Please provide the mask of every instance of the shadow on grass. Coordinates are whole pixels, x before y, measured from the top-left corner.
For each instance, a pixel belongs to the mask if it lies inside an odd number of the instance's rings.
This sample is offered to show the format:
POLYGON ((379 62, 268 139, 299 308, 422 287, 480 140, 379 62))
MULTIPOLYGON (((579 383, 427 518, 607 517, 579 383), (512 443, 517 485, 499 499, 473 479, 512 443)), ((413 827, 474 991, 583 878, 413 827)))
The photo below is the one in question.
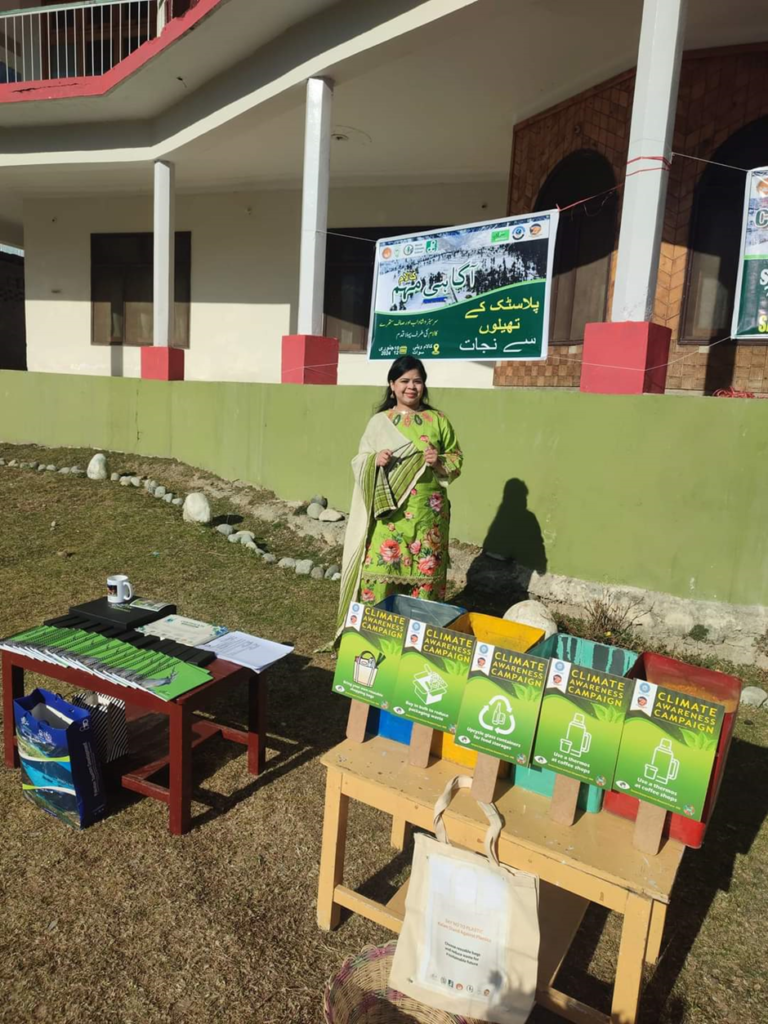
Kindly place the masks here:
MULTIPOLYGON (((660 958, 641 995, 641 1019, 666 1024, 675 1024, 687 1018, 688 1001, 672 993, 718 893, 729 891, 737 858, 748 854, 768 814, 768 763, 763 747, 733 738, 717 805, 701 850, 686 850, 672 893, 660 958)), ((557 986, 608 1015, 612 996, 612 984, 601 981, 588 973, 608 916, 607 909, 591 904, 557 979, 557 986)), ((548 1024, 561 1019, 538 1009, 531 1019, 531 1024, 548 1024)))
MULTIPOLYGON (((322 754, 344 738, 348 702, 333 697, 331 671, 312 665, 309 658, 294 654, 265 672, 263 681, 268 687, 266 745, 268 754, 265 768, 259 777, 247 776, 247 783, 228 795, 203 787, 204 781, 238 758, 246 768, 246 747, 218 736, 199 746, 192 755, 192 800, 208 809, 193 816, 191 826, 193 830, 230 811, 260 790, 322 754)), ((169 743, 168 722, 166 716, 149 714, 129 721, 130 755, 109 765, 106 773, 110 794, 110 817, 146 797, 121 788, 120 776, 134 766, 167 756, 169 743)), ((244 730, 247 725, 247 682, 238 682, 204 708, 203 717, 210 716, 222 725, 244 730)), ((167 765, 151 776, 151 781, 167 787, 169 771, 167 765)))

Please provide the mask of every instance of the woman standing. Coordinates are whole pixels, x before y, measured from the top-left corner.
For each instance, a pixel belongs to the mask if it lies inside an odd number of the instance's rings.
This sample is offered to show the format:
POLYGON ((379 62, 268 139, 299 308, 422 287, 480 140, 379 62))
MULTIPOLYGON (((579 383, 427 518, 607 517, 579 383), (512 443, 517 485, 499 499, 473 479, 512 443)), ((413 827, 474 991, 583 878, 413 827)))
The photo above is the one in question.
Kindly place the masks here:
POLYGON ((352 464, 356 482, 345 542, 339 613, 340 630, 352 599, 373 604, 394 593, 441 601, 445 595, 448 565, 450 505, 445 489, 460 473, 463 456, 449 419, 429 405, 426 371, 421 361, 408 355, 395 360, 389 371, 386 395, 377 413, 370 419, 352 464))

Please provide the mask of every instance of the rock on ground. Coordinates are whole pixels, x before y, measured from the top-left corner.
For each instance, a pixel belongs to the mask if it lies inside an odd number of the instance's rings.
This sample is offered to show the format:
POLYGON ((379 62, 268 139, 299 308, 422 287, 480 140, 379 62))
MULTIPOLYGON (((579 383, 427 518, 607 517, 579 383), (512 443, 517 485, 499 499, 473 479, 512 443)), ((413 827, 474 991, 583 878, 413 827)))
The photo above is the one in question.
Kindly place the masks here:
POLYGON ((236 544, 241 544, 240 538, 239 538, 236 533, 231 533, 227 538, 229 542, 236 544))
POLYGON ((167 489, 161 485, 157 485, 151 493, 157 498, 163 498, 167 493, 167 489))
POLYGON ((295 571, 297 575, 309 576, 314 566, 312 559, 304 559, 296 562, 295 571))
POLYGON ((112 472, 110 476, 110 480, 113 482, 118 482, 120 479, 120 474, 116 472, 112 472))
POLYGON ((144 484, 145 489, 148 493, 153 494, 158 485, 157 481, 149 477, 144 484))
POLYGON ((543 630, 545 639, 557 633, 557 622, 544 604, 535 600, 525 600, 510 607, 504 615, 504 619, 543 630))
POLYGON ((741 704, 757 707, 758 708, 764 706, 768 700, 768 693, 760 687, 754 686, 750 686, 743 689, 740 700, 741 704))
POLYGON ((165 494, 163 499, 165 502, 170 504, 174 499, 174 496, 172 492, 169 492, 165 494))
POLYGON ((307 508, 306 514, 310 519, 319 520, 325 510, 324 506, 317 502, 312 502, 307 508))
POLYGON ((326 509, 322 512, 321 512, 318 518, 320 522, 329 523, 341 522, 345 519, 344 514, 335 509, 326 509))
POLYGON ((87 468, 87 477, 92 480, 103 481, 108 478, 108 471, 106 455, 102 453, 97 453, 91 459, 87 468))
POLYGON ((138 489, 141 485, 142 481, 141 477, 137 476, 133 476, 129 478, 130 480, 130 484, 138 489))
POLYGON ((207 524, 211 522, 211 509, 207 497, 202 492, 193 492, 186 496, 183 507, 183 518, 186 522, 207 524))
POLYGON ((311 578, 316 579, 324 579, 324 568, 321 566, 315 566, 310 573, 311 578))
POLYGON ((69 467, 63 467, 57 472, 61 475, 69 475, 71 471, 69 467))
POLYGON ((271 553, 263 553, 262 560, 267 564, 276 564, 277 560, 275 555, 271 553))
POLYGON ((246 530, 239 530, 234 533, 233 536, 236 537, 238 542, 243 544, 247 541, 255 541, 255 535, 252 531, 246 530))
POLYGON ((320 504, 324 510, 328 507, 328 499, 321 495, 314 495, 310 500, 309 505, 316 504, 320 504))
POLYGON ((295 559, 289 557, 281 558, 277 564, 279 568, 295 569, 297 564, 295 559))
POLYGON ((180 497, 176 498, 172 498, 172 504, 178 506, 180 506, 184 504, 184 499, 180 497))
POLYGON ((235 527, 230 524, 223 523, 217 526, 216 531, 225 536, 229 537, 235 534, 235 527))
POLYGON ((336 573, 332 578, 332 582, 337 582, 341 580, 342 576, 341 577, 341 573, 336 573))
POLYGON ((333 579, 338 573, 340 575, 341 567, 337 565, 331 565, 326 571, 324 575, 325 579, 333 579))

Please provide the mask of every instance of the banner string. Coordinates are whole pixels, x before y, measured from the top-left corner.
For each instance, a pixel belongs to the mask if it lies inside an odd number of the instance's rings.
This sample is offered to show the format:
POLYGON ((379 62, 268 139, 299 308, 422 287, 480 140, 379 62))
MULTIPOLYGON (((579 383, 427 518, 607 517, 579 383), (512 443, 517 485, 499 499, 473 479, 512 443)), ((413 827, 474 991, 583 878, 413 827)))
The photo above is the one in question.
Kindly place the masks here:
MULTIPOLYGON (((658 167, 641 168, 627 172, 624 179, 643 173, 670 171, 674 158, 686 159, 747 174, 751 169, 728 164, 671 150, 672 161, 661 155, 653 156, 638 156, 627 162, 627 167, 638 161, 644 160, 655 161, 659 163, 658 167)), ((566 206, 557 206, 558 212, 563 213, 602 197, 607 197, 624 187, 625 181, 612 187, 578 200, 566 206)), ((577 356, 561 355, 551 349, 549 354, 563 361, 577 363, 582 366, 600 366, 607 369, 622 370, 631 370, 637 368, 616 365, 588 363, 577 356)), ((685 360, 698 353, 698 346, 676 358, 655 366, 647 367, 646 371, 667 368, 685 360)), ((331 236, 362 241, 375 246, 378 240, 357 236, 346 232, 327 230, 321 233, 331 236)), ((730 334, 706 345, 708 350, 733 339, 730 334)), ((313 369, 333 368, 338 363, 314 364, 313 369)), ((486 362, 498 362, 491 359, 486 362)))

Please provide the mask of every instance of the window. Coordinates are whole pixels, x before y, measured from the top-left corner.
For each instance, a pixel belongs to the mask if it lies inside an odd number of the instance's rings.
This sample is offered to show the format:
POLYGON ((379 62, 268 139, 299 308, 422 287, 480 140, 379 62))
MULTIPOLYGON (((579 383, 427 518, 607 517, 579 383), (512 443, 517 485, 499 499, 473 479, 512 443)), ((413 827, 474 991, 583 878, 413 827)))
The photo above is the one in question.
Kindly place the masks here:
POLYGON ((768 165, 768 117, 754 122, 732 135, 712 156, 712 160, 732 167, 708 165, 702 174, 695 192, 690 225, 687 287, 685 297, 681 343, 701 345, 730 336, 739 258, 743 212, 745 181, 744 174, 730 167, 751 168, 768 165))
MULTIPOLYGON (((135 234, 93 234, 91 241, 92 343, 98 345, 151 345, 153 341, 153 235, 149 233, 135 234)), ((175 238, 175 327, 172 347, 187 348, 189 344, 191 258, 191 232, 177 232, 175 238)))
POLYGON ((382 237, 427 232, 429 228, 394 227, 390 228, 367 228, 339 229, 327 236, 325 294, 324 299, 325 335, 339 339, 340 352, 366 352, 372 297, 375 254, 375 241, 382 237))
POLYGON ((616 183, 610 164, 601 154, 590 150, 580 150, 563 159, 551 173, 540 192, 535 205, 536 211, 567 207, 589 196, 597 196, 592 201, 565 210, 560 216, 555 254, 551 306, 550 343, 555 344, 570 344, 583 341, 585 324, 605 320, 609 285, 611 257, 616 240, 617 193, 612 190, 616 183))

